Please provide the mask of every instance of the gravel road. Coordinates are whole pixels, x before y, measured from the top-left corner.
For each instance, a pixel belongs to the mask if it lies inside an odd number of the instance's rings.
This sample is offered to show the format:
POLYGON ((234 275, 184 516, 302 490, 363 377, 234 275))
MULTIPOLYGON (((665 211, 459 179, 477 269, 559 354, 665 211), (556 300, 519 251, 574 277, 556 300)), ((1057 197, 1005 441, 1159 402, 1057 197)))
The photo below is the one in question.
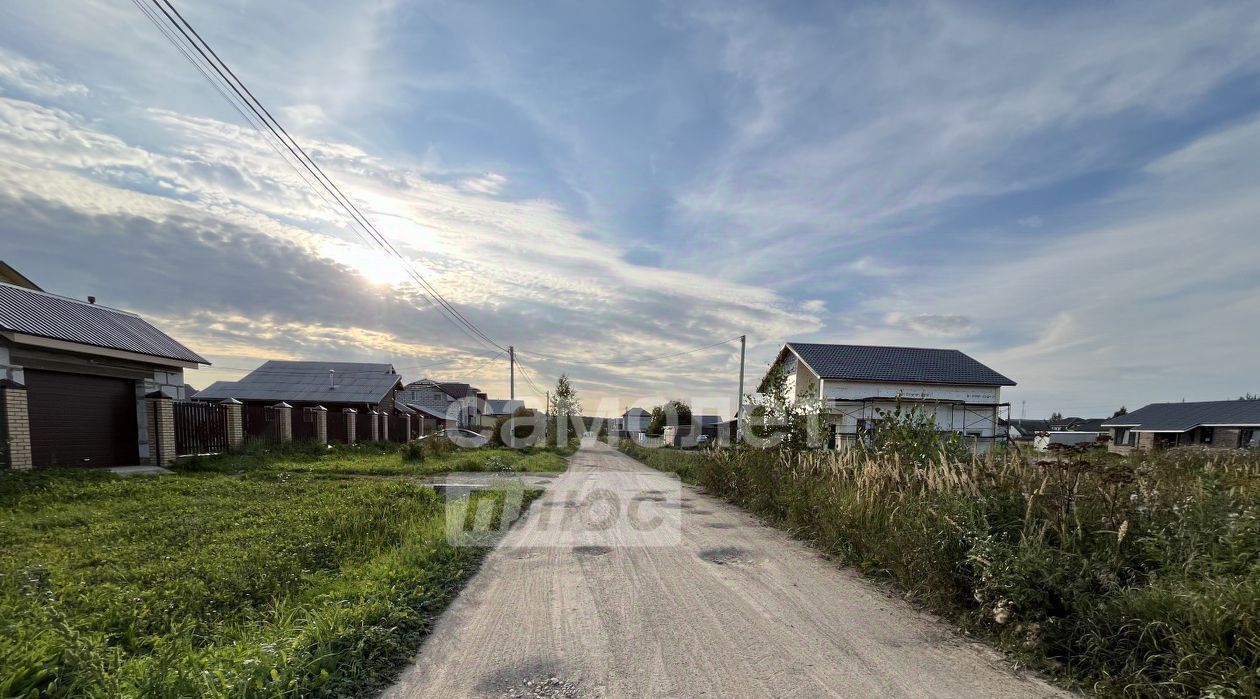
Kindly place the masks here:
POLYGON ((385 696, 390 698, 517 697, 603 698, 608 697, 756 697, 1050 697, 1069 696, 1034 678, 1017 676, 994 651, 958 638, 949 628, 734 507, 646 467, 603 444, 586 445, 571 459, 569 468, 487 558, 484 566, 440 620, 416 659, 385 696), (620 496, 619 505, 651 506, 656 530, 614 525, 584 539, 557 525, 557 513, 583 509, 592 484, 620 496))

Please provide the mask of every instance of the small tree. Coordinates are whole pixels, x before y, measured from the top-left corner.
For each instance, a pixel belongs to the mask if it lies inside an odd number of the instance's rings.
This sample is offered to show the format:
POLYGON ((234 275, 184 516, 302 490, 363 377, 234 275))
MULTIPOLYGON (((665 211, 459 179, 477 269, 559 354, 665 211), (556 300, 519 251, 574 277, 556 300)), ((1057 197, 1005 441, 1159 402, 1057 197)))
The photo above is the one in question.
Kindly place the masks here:
POLYGON ((765 447, 780 446, 795 450, 823 446, 822 435, 825 427, 821 401, 816 398, 794 397, 788 387, 787 375, 780 366, 775 366, 767 375, 760 386, 761 397, 748 396, 748 400, 753 406, 750 416, 750 427, 745 436, 754 445, 765 447))
POLYGON ((1127 414, 1128 412, 1126 407, 1122 405, 1117 411, 1115 411, 1111 417, 1114 418, 1122 416, 1127 414))
POLYGON ((1063 419, 1063 415, 1059 412, 1056 411, 1051 414, 1050 419, 1052 421, 1060 421, 1063 419))
POLYGON ((651 415, 651 420, 648 427, 648 434, 657 435, 661 434, 664 428, 673 420, 675 425, 691 425, 693 417, 692 410, 686 402, 679 400, 670 400, 664 405, 653 408, 651 415))
POLYGON ((553 429, 549 429, 547 437, 547 443, 553 445, 561 443, 559 440, 563 437, 563 443, 567 443, 574 416, 580 419, 582 408, 576 392, 572 386, 566 374, 562 373, 558 379, 555 391, 550 401, 549 410, 553 419, 552 425, 553 429))

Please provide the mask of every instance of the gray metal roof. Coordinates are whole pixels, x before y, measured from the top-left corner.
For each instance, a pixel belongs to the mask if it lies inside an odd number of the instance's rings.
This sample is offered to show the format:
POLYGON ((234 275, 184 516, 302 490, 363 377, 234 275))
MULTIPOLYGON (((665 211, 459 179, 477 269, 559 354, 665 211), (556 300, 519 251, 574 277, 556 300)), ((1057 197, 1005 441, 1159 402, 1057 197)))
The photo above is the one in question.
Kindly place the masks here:
POLYGON ((0 282, 0 330, 165 358, 209 365, 208 361, 141 318, 132 313, 0 282))
POLYGON ((1250 400, 1228 400, 1224 401, 1162 403, 1151 404, 1142 408, 1108 420, 1101 426, 1106 427, 1131 427, 1135 430, 1165 432, 1184 432, 1201 425, 1242 426, 1247 425, 1260 425, 1260 401, 1250 400))
POLYGON ((1015 382, 957 350, 944 349, 805 343, 792 342, 786 344, 823 379, 939 384, 1014 386, 1015 382))
POLYGON ((238 381, 219 381, 193 396, 198 400, 221 400, 232 398, 243 401, 277 401, 315 403, 364 403, 376 405, 386 401, 402 380, 391 364, 271 360, 238 381))
POLYGON ((490 415, 510 415, 519 408, 524 407, 524 401, 520 400, 506 399, 490 399, 486 401, 485 414, 490 415))

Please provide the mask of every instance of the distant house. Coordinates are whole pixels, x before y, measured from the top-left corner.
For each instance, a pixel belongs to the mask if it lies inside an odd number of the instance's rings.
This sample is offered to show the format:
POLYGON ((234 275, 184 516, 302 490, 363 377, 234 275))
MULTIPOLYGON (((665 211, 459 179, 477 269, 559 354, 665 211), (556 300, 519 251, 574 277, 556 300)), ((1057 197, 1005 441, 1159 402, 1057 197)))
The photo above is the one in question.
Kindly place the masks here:
POLYGON ((633 435, 646 433, 650 425, 652 416, 650 411, 638 407, 634 407, 627 410, 620 418, 619 429, 623 436, 633 438, 633 435))
POLYGON ((1118 452, 1192 445, 1215 448, 1260 448, 1260 400, 1229 400, 1224 401, 1156 403, 1108 420, 1100 426, 1111 433, 1111 449, 1118 452))
POLYGON ((517 410, 524 407, 524 401, 520 400, 506 399, 488 399, 483 402, 482 423, 483 427, 489 427, 493 428, 495 424, 500 418, 509 417, 517 410))
POLYGON ((788 342, 781 350, 770 370, 785 375, 790 400, 819 400, 829 430, 828 443, 838 447, 875 435, 880 428, 881 411, 891 411, 898 405, 916 408, 935 418, 938 430, 964 435, 982 449, 997 441, 1005 441, 1008 433, 999 427, 999 412, 1010 405, 1001 401, 1001 388, 1016 383, 958 350, 788 342))
POLYGON ((440 382, 428 379, 421 379, 405 385, 400 394, 401 399, 408 405, 434 419, 444 427, 457 427, 475 429, 483 427, 484 404, 487 398, 485 393, 467 383, 449 382, 440 382))
POLYGON ((1042 419, 1013 419, 1004 421, 1008 429, 1009 439, 1013 441, 1030 442, 1039 434, 1050 432, 1053 428, 1051 421, 1042 419))
MULTIPOLYGON (((308 408, 322 407, 328 411, 328 440, 334 442, 345 441, 345 418, 341 417, 346 409, 354 409, 357 415, 365 416, 374 411, 395 418, 410 414, 411 410, 396 404, 395 393, 401 386, 401 378, 391 364, 311 361, 290 361, 270 360, 239 380, 215 382, 192 397, 196 401, 218 402, 233 398, 243 404, 244 429, 247 435, 258 436, 265 434, 267 417, 266 408, 283 402, 294 409, 294 432, 300 433, 303 411, 308 408)), ((371 426, 368 417, 357 417, 361 424, 356 430, 357 439, 365 439, 371 426)))
POLYGON ((185 399, 184 371, 210 362, 133 313, 40 291, 38 287, 6 264, 0 265, 0 327, 0 437, 9 447, 0 451, 0 467, 20 468, 79 465, 112 466, 155 463, 157 434, 150 434, 149 398, 185 399))

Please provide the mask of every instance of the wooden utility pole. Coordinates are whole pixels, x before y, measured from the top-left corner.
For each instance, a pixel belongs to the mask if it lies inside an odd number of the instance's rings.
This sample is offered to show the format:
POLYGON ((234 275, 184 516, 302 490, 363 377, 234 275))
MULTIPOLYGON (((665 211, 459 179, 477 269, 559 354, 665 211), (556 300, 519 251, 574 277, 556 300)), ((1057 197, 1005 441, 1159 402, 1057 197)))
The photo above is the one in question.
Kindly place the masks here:
POLYGON ((740 340, 741 346, 740 357, 739 386, 737 399, 736 422, 736 443, 742 442, 742 434, 743 426, 742 413, 744 389, 744 372, 746 341, 746 335, 741 335, 740 340))
POLYGON ((514 346, 509 346, 508 351, 509 351, 510 371, 510 399, 514 399, 515 395, 514 388, 514 346))

